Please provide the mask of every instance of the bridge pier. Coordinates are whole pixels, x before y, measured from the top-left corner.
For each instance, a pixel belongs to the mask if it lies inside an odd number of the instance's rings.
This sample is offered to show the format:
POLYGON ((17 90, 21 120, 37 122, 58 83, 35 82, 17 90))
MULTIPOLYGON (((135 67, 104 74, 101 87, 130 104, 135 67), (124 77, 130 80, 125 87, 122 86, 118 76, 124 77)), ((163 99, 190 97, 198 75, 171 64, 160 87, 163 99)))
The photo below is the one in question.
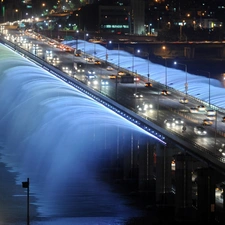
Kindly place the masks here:
POLYGON ((213 171, 209 168, 199 168, 197 172, 198 175, 197 180, 197 217, 198 221, 202 222, 203 223, 211 223, 215 221, 215 183, 213 177, 213 171))
POLYGON ((172 185, 171 172, 172 152, 167 149, 167 146, 162 145, 157 143, 156 148, 156 204, 159 206, 169 206, 173 205, 174 199, 174 195, 172 192, 172 185))
POLYGON ((149 195, 149 193, 155 193, 155 188, 154 169, 154 153, 155 149, 154 147, 155 145, 149 141, 146 142, 148 143, 140 143, 139 146, 139 166, 138 183, 138 187, 139 193, 143 194, 144 195, 149 195))
POLYGON ((193 158, 189 155, 180 154, 175 156, 176 163, 175 176, 176 189, 175 206, 175 219, 178 221, 194 221, 196 218, 195 212, 192 206, 192 176, 193 162, 193 158))

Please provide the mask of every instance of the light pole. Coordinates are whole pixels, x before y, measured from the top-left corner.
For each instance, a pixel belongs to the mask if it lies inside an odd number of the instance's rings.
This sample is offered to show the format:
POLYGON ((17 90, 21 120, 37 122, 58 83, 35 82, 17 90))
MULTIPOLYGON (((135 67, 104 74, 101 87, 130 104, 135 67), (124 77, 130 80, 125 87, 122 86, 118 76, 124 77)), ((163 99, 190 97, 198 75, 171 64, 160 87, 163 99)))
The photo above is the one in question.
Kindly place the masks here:
POLYGON ((106 64, 107 64, 108 56, 107 50, 108 46, 108 43, 111 44, 113 42, 111 41, 107 42, 106 45, 106 55, 105 56, 106 60, 106 64))
POLYGON ((134 75, 134 52, 135 54, 134 50, 135 51, 133 47, 132 61, 132 75, 134 75))
POLYGON ((119 73, 120 63, 120 43, 118 43, 118 48, 117 46, 118 54, 118 71, 119 73))
POLYGON ((167 58, 163 58, 165 59, 165 87, 167 91, 167 58))
POLYGON ((185 66, 185 72, 186 76, 185 74, 186 79, 185 77, 185 82, 184 87, 185 85, 185 92, 187 97, 188 86, 187 77, 187 65, 185 64, 174 62, 175 66, 176 64, 185 66))
POLYGON ((116 98, 116 102, 117 100, 117 90, 118 86, 117 88, 118 82, 118 76, 120 65, 120 43, 118 43, 118 48, 117 46, 118 54, 118 69, 117 67, 118 71, 117 69, 116 79, 116 83, 115 87, 116 85, 116 91, 115 89, 116 94, 115 92, 116 98))
POLYGON ((152 24, 150 22, 149 27, 149 33, 151 37, 151 28, 152 24))
MULTIPOLYGON (((135 53, 135 49, 133 47, 133 51, 132 62, 132 74, 134 77, 134 59, 135 53)), ((137 50, 137 53, 140 53, 140 50, 137 50)))
POLYGON ((148 75, 147 73, 148 78, 148 82, 149 82, 150 72, 149 63, 150 65, 149 60, 149 52, 148 55, 148 75))
MULTIPOLYGON (((144 53, 145 57, 147 54, 148 66, 148 73, 147 75, 148 79, 148 83, 149 82, 150 72, 149 59, 150 61, 149 57, 149 53, 148 52, 144 52, 145 54, 144 53)), ((138 50, 137 49, 137 53, 140 53, 142 51, 138 50)))
POLYGON ((202 70, 198 70, 204 72, 204 73, 208 73, 208 77, 209 91, 209 108, 211 104, 210 102, 210 97, 211 95, 210 91, 211 93, 210 86, 211 86, 210 81, 211 77, 210 72, 202 70))
POLYGON ((89 34, 87 32, 86 35, 84 31, 84 57, 86 61, 86 58, 85 48, 86 36, 87 38, 89 34))

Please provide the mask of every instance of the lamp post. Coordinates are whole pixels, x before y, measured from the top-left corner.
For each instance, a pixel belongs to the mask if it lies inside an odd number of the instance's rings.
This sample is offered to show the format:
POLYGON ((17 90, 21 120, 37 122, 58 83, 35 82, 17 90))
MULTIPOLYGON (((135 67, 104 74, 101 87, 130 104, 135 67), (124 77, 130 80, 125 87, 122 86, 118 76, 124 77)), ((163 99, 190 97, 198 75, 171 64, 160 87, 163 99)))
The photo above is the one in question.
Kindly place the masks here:
POLYGON ((117 46, 118 54, 118 71, 119 73, 120 63, 120 43, 118 43, 118 48, 117 46))
POLYGON ((148 75, 147 73, 148 79, 148 83, 149 81, 150 74, 149 61, 149 52, 148 55, 148 75))
POLYGON ((87 38, 89 34, 84 32, 84 57, 86 61, 86 53, 85 48, 86 36, 87 38))
POLYGON ((27 225, 31 224, 30 223, 29 212, 29 190, 30 182, 29 184, 29 179, 28 177, 26 182, 22 182, 22 187, 27 189, 27 225))
POLYGON ((167 58, 163 58, 165 59, 165 87, 167 91, 167 58))
POLYGON ((106 55, 105 56, 106 60, 106 64, 107 64, 108 56, 107 50, 108 46, 108 44, 111 44, 113 42, 111 41, 110 41, 106 43, 106 55))
POLYGON ((132 61, 132 75, 134 75, 134 57, 135 51, 133 47, 132 61))
MULTIPOLYGON (((136 74, 134 72, 134 59, 135 53, 135 49, 133 48, 132 62, 132 75, 136 74)), ((140 53, 140 50, 137 50, 137 53, 140 53)))
POLYGON ((174 62, 175 66, 176 64, 185 66, 185 75, 186 79, 185 77, 185 82, 184 87, 185 85, 185 92, 187 96, 188 87, 187 76, 187 65, 185 64, 174 62))
POLYGON ((116 83, 115 87, 116 87, 115 93, 116 97, 115 98, 117 102, 117 90, 118 86, 117 88, 118 82, 118 76, 120 65, 120 44, 119 42, 117 47, 118 53, 118 63, 117 61, 118 65, 116 77, 116 83))
POLYGON ((151 28, 152 24, 150 22, 149 27, 149 33, 151 37, 151 28))
POLYGON ((211 86, 210 81, 211 77, 210 72, 202 70, 198 70, 204 72, 204 73, 208 73, 208 77, 209 91, 209 108, 211 104, 210 99, 211 94, 210 91, 211 93, 210 86, 211 86))

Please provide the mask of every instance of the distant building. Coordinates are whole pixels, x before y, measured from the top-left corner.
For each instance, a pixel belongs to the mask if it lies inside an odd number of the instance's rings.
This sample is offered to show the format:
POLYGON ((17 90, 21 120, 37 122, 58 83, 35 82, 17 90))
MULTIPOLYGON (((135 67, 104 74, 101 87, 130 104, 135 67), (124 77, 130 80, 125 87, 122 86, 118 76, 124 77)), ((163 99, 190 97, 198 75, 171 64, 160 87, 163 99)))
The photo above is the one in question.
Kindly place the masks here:
POLYGON ((131 0, 131 9, 132 21, 132 25, 133 31, 132 29, 132 34, 135 34, 142 35, 146 33, 145 28, 145 4, 144 0, 131 0))
POLYGON ((130 33, 131 29, 130 8, 131 10, 130 6, 106 6, 100 5, 99 8, 99 28, 101 31, 117 33, 130 33))
POLYGON ((128 1, 119 1, 115 2, 113 1, 109 1, 110 5, 105 3, 103 4, 99 3, 99 28, 101 31, 112 32, 121 33, 138 34, 140 35, 145 33, 145 1, 143 0, 132 0, 128 1))

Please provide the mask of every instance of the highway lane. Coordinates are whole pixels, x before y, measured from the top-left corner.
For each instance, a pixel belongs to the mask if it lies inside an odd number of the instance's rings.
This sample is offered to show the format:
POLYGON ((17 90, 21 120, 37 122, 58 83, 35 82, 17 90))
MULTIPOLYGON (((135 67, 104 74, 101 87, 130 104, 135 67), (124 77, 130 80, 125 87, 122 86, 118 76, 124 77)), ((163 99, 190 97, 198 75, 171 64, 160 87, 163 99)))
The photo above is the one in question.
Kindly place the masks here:
MULTIPOLYGON (((189 108, 203 104, 194 98, 187 96, 188 100, 189 100, 187 104, 182 104, 178 101, 185 96, 183 94, 170 89, 170 94, 166 96, 162 95, 161 91, 166 88, 161 84, 156 83, 152 81, 154 87, 145 87, 146 78, 140 77, 140 81, 130 84, 116 83, 116 79, 109 79, 109 75, 118 73, 115 65, 115 70, 111 71, 107 71, 105 61, 100 65, 96 65, 92 62, 87 62, 84 58, 84 56, 80 57, 74 56, 73 52, 67 52, 51 44, 48 39, 42 40, 30 35, 25 35, 26 38, 29 44, 21 44, 20 46, 26 49, 34 54, 59 68, 70 76, 80 80, 85 83, 86 79, 85 73, 81 74, 75 73, 74 62, 81 62, 85 63, 85 70, 92 70, 96 72, 98 83, 97 85, 87 84, 92 88, 118 101, 122 105, 136 112, 141 116, 154 122, 167 130, 182 138, 187 139, 191 142, 210 150, 217 155, 221 157, 221 152, 218 151, 224 143, 224 137, 222 136, 225 129, 225 123, 221 122, 223 115, 217 111, 217 117, 212 126, 205 126, 205 130, 207 131, 207 135, 203 136, 197 135, 194 132, 194 127, 198 125, 202 125, 202 121, 206 118, 206 112, 198 113, 191 113, 189 108), (164 122, 167 119, 171 119, 179 117, 183 119, 185 123, 186 131, 182 132, 182 126, 178 125, 171 127, 166 126, 164 122), (139 111, 139 109, 144 103, 153 106, 145 111, 139 111), (109 85, 101 85, 102 78, 108 80, 109 85), (134 93, 139 92, 144 96, 141 98, 134 97, 134 93)), ((18 41, 14 43, 18 45, 18 41)))

